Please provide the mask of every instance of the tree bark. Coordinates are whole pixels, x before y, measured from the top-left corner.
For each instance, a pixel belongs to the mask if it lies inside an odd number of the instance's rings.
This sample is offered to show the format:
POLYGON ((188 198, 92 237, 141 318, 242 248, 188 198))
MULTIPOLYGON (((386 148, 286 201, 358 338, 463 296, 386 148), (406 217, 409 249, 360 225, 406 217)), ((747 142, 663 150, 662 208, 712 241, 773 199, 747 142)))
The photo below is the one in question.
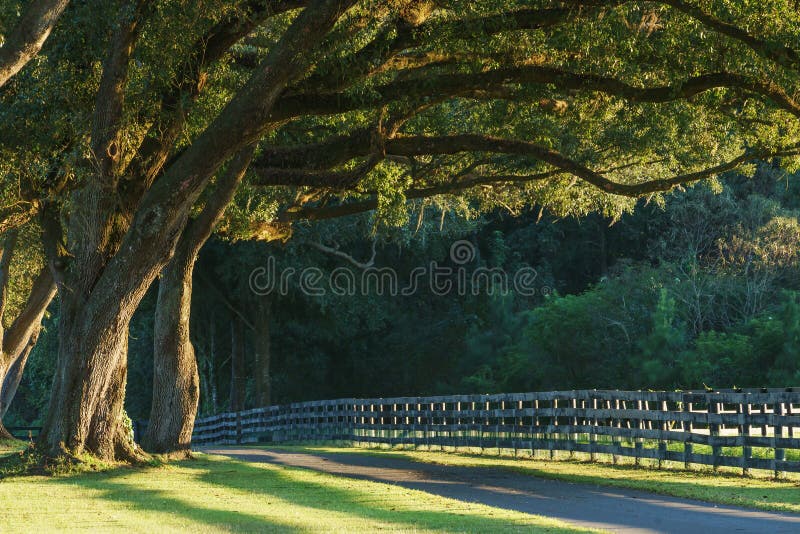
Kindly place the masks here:
POLYGON ((8 36, 5 43, 0 49, 0 88, 38 54, 63 11, 68 4, 68 0, 35 0, 30 2, 22 16, 8 36))
POLYGON ((199 399, 199 374, 193 346, 190 340, 189 323, 191 305, 192 275, 195 259, 193 252, 189 249, 187 240, 181 240, 171 261, 161 273, 154 327, 154 361, 153 397, 149 425, 142 444, 148 452, 160 453, 190 451, 191 436, 199 399))
POLYGON ((247 148, 234 158, 219 181, 213 195, 197 218, 188 224, 178 243, 174 256, 161 274, 154 326, 154 369, 153 398, 149 425, 143 441, 146 450, 156 453, 190 453, 193 427, 199 400, 199 371, 194 349, 190 339, 190 321, 192 286, 192 273, 200 250, 209 237, 231 200, 252 158, 253 148, 247 148))

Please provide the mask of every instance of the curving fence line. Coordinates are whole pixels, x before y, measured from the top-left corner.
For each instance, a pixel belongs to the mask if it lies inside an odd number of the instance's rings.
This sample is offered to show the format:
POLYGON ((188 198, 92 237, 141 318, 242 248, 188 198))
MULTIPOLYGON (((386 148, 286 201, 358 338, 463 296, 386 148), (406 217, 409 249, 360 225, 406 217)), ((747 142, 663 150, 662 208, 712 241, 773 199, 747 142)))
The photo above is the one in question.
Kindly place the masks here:
POLYGON ((800 387, 777 390, 732 390, 692 392, 609 391, 593 390, 485 395, 467 395, 312 401, 223 414, 197 419, 193 437, 194 445, 269 442, 343 441, 361 444, 397 446, 475 448, 538 452, 566 451, 619 456, 666 461, 742 468, 745 473, 750 469, 764 469, 779 472, 800 472, 800 387))

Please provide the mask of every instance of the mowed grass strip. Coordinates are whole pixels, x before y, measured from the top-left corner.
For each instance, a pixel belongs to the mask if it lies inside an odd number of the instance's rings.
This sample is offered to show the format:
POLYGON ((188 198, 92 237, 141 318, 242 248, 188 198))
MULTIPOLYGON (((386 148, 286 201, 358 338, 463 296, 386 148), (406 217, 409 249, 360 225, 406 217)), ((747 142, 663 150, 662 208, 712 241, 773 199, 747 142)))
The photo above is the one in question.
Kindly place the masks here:
POLYGON ((253 464, 201 454, 195 459, 156 467, 115 469, 57 477, 25 476, 0 479, 0 522, 3 532, 60 531, 128 532, 415 532, 587 532, 546 518, 436 496, 387 484, 343 478, 303 469, 288 468, 269 464, 253 464))
POLYGON ((795 480, 778 480, 763 478, 752 478, 730 473, 716 474, 709 469, 694 471, 671 469, 662 469, 571 460, 548 460, 479 455, 447 452, 387 450, 355 447, 351 448, 315 447, 279 447, 299 451, 333 453, 354 453, 391 456, 416 462, 480 468, 497 468, 537 477, 595 485, 636 489, 665 495, 757 509, 800 513, 800 484, 795 480))

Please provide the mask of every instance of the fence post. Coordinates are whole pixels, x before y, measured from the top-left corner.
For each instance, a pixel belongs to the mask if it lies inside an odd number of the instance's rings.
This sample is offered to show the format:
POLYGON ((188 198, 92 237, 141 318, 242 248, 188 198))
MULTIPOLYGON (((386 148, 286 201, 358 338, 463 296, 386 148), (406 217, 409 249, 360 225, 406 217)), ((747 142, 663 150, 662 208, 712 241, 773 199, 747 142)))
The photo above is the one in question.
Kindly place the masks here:
POLYGON ((682 422, 682 428, 685 434, 687 434, 684 438, 684 469, 689 470, 691 466, 692 448, 692 443, 691 443, 693 428, 693 420, 691 415, 693 410, 693 403, 689 402, 686 396, 684 396, 682 410, 684 414, 684 418, 682 422))
POLYGON ((597 399, 593 396, 591 400, 593 413, 593 418, 591 418, 589 422, 591 423, 589 436, 590 458, 591 461, 596 461, 597 457, 596 450, 598 420, 596 411, 598 408, 598 403, 597 399))
POLYGON ((710 422, 716 419, 712 416, 720 413, 720 405, 717 401, 715 393, 706 393, 708 407, 707 411, 708 415, 710 440, 712 444, 712 457, 713 471, 716 472, 719 470, 719 458, 721 455, 721 448, 718 443, 718 441, 720 434, 720 424, 710 422))
POLYGON ((748 401, 739 405, 740 407, 740 419, 742 423, 740 427, 740 433, 742 437, 742 472, 744 476, 748 476, 750 474, 750 470, 749 466, 752 455, 752 448, 749 444, 750 440, 751 427, 750 423, 751 405, 748 401))
POLYGON ((773 417, 774 422, 773 431, 774 464, 774 474, 775 478, 780 478, 781 475, 780 464, 785 461, 785 449, 778 447, 778 441, 776 440, 783 438, 783 427, 780 423, 781 418, 784 416, 785 406, 783 402, 776 402, 773 417))
MULTIPOLYGON (((641 466, 641 457, 643 446, 643 441, 641 437, 636 437, 634 441, 635 453, 635 457, 634 461, 636 466, 641 466)), ((643 401, 641 399, 637 399, 637 409, 640 413, 640 417, 637 421, 636 427, 638 427, 638 430, 642 430, 644 425, 644 419, 641 418, 642 415, 641 412, 643 408, 643 401)))
POLYGON ((236 444, 238 445, 242 444, 242 432, 241 417, 241 413, 237 411, 235 416, 236 418, 236 444))

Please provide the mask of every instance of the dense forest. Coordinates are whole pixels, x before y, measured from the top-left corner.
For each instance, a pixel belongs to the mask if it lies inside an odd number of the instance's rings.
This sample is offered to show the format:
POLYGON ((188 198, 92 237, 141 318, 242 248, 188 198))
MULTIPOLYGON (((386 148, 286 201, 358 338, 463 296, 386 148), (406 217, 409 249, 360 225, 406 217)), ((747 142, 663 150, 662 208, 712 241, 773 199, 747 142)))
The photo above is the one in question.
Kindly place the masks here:
MULTIPOLYGON (((429 214, 430 222, 421 226, 412 211, 407 225, 375 232, 374 216, 358 216, 308 227, 286 245, 216 239, 205 248, 198 263, 191 324, 201 372, 200 411, 206 414, 276 403, 329 398, 524 391, 583 388, 682 389, 710 387, 782 387, 800 384, 800 190, 796 179, 777 166, 761 164, 752 178, 733 174, 716 187, 704 184, 671 195, 662 205, 642 202, 634 212, 613 220, 597 215, 585 218, 557 218, 536 208, 515 215, 499 210, 468 221, 429 214), (511 272, 523 266, 535 269, 535 295, 521 295, 512 288, 482 286, 476 294, 437 294, 425 286, 406 297, 372 289, 355 295, 309 295, 297 287, 260 295, 248 283, 250 273, 272 258, 279 267, 361 270, 393 265, 405 281, 414 268, 434 261, 453 265, 449 247, 459 239, 474 243, 475 257, 465 268, 491 267, 511 272)), ((58 308, 53 305, 8 419, 10 425, 36 424, 45 409, 55 365, 54 345, 58 308)), ((127 412, 136 420, 147 420, 152 396, 154 292, 149 294, 132 322, 127 412)))

